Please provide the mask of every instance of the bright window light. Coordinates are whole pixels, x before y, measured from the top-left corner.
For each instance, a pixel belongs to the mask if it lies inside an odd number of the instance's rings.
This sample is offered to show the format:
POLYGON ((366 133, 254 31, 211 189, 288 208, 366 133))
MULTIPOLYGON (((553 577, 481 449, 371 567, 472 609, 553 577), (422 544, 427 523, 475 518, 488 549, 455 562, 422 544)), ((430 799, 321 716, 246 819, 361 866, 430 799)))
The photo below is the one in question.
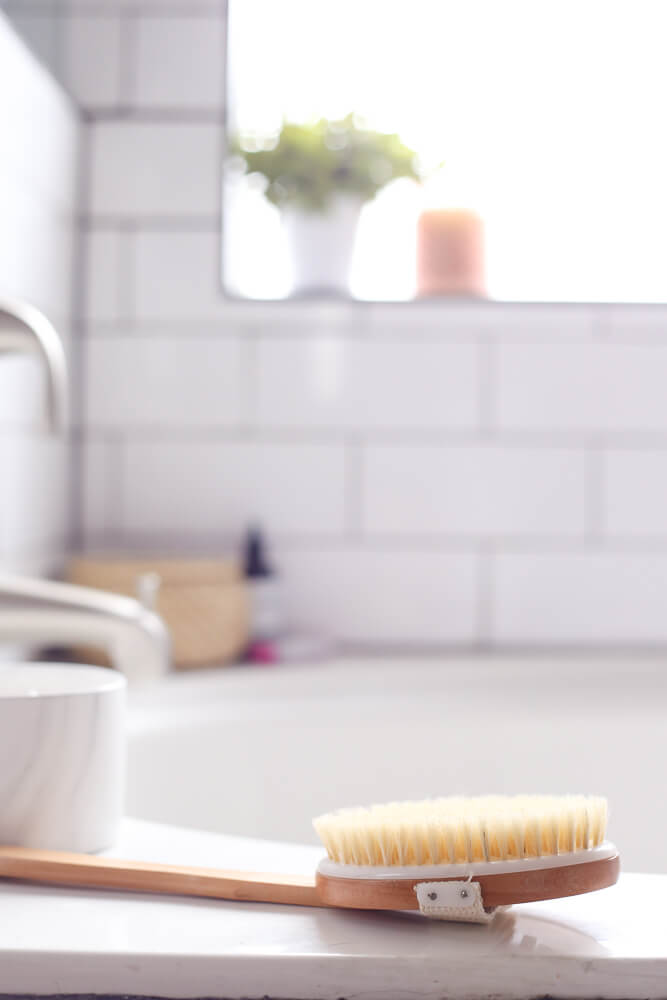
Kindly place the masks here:
MULTIPOLYGON (((276 134, 282 121, 342 117, 353 110, 373 129, 398 133, 428 171, 443 160, 436 197, 444 205, 474 209, 484 221, 488 297, 508 301, 667 301, 667 135, 664 106, 667 78, 664 50, 667 4, 664 0, 341 0, 329 4, 307 0, 229 0, 229 128, 232 133, 276 134)), ((420 187, 408 179, 393 182, 362 210, 352 267, 351 293, 361 299, 409 299, 415 295, 415 231, 417 214, 435 191, 434 179, 420 187)), ((224 284, 231 293, 254 298, 281 298, 289 291, 289 262, 279 210, 267 202, 254 177, 224 183, 224 284)))

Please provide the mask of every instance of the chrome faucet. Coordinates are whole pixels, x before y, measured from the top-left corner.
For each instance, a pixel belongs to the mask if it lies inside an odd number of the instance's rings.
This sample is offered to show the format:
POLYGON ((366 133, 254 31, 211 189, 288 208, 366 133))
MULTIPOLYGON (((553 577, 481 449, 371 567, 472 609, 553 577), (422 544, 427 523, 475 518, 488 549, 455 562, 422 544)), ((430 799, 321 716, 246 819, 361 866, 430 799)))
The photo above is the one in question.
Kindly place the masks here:
MULTIPOLYGON (((89 644, 103 647, 108 653, 114 666, 133 680, 147 680, 166 674, 170 664, 169 641, 167 630, 161 618, 139 601, 98 590, 47 580, 0 574, 0 641, 55 645, 89 644)), ((23 302, 0 297, 0 353, 36 354, 43 360, 46 373, 47 417, 50 431, 55 434, 65 430, 67 406, 67 368, 62 343, 54 327, 40 311, 23 302)))
POLYGON ((64 430, 66 423, 67 384, 66 361, 61 340, 52 324, 39 310, 19 300, 0 297, 0 353, 36 354, 44 363, 46 378, 47 419, 50 430, 54 434, 64 430))
POLYGON ((99 590, 65 583, 0 574, 0 640, 57 645, 88 644, 104 648, 115 667, 126 675, 129 681, 149 681, 164 675, 170 668, 170 644, 167 630, 161 618, 136 600, 99 590))

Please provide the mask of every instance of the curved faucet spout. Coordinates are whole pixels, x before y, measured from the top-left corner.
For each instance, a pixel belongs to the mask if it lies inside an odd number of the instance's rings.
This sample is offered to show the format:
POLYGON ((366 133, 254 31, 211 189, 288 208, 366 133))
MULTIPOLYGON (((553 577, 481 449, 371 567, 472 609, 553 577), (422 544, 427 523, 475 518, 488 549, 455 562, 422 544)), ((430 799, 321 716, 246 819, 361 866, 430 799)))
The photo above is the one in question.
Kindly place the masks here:
POLYGON ((67 373, 65 353, 59 335, 48 319, 37 309, 22 301, 0 297, 0 353, 37 354, 43 361, 46 374, 47 394, 47 412, 50 431, 57 433, 65 428, 67 409, 67 373))
POLYGON ((47 580, 27 578, 0 574, 0 640, 63 645, 89 644, 103 647, 108 653, 114 666, 134 681, 152 680, 164 675, 170 668, 170 645, 168 632, 161 618, 134 599, 90 588, 47 580))

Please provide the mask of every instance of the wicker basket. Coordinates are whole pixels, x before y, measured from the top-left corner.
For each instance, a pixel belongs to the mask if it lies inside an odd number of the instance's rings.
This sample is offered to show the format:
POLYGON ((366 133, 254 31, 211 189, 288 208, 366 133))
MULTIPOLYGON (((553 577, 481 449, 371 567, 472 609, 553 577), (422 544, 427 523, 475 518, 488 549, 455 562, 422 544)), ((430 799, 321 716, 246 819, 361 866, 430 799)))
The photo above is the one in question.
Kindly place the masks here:
MULTIPOLYGON (((71 560, 67 574, 69 582, 134 597, 138 596, 142 578, 155 573, 160 580, 155 609, 163 618, 170 632, 174 666, 181 669, 223 664, 237 659, 247 644, 249 615, 248 594, 237 563, 227 559, 198 559, 114 557, 78 557, 71 560)), ((87 648, 77 648, 76 655, 87 662, 104 662, 104 655, 87 648)))

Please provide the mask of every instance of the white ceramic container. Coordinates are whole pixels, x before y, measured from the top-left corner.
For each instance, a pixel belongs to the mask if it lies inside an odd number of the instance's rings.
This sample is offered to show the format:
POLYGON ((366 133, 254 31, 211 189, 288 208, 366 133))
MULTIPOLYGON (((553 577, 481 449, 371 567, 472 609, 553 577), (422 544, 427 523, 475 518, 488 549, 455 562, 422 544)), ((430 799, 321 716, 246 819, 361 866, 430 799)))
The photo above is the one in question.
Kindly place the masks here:
POLYGON ((114 845, 124 805, 125 765, 125 677, 118 672, 97 667, 50 663, 36 664, 0 665, 0 843, 87 852, 94 852, 114 845))

